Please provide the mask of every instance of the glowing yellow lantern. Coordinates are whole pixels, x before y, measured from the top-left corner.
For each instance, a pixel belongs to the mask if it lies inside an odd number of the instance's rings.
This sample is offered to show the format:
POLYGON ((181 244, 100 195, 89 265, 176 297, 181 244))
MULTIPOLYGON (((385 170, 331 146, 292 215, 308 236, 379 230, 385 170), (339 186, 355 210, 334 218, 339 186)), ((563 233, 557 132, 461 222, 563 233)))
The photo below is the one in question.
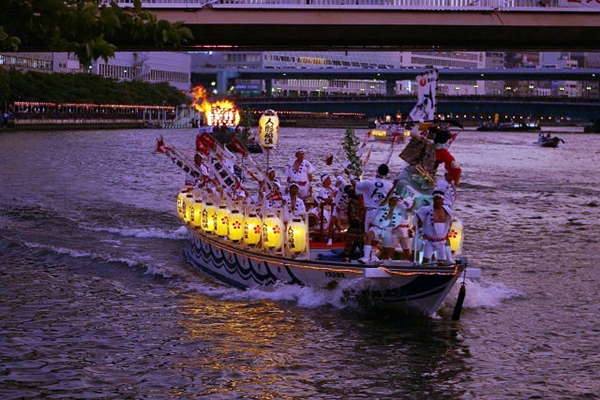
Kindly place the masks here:
POLYGON ((275 111, 269 109, 262 115, 259 121, 259 137, 260 145, 264 148, 270 149, 276 146, 277 144, 279 128, 279 120, 277 115, 275 111))
POLYGON ((210 233, 214 232, 216 223, 215 225, 217 207, 211 202, 207 201, 202 212, 201 227, 205 232, 210 233))
POLYGON ((262 229, 262 238, 264 247, 277 250, 282 247, 283 241, 283 237, 284 227, 282 222, 280 218, 270 212, 263 220, 262 229))
POLYGON ((288 249, 294 253, 299 253, 303 252, 306 248, 307 240, 307 226, 301 218, 293 218, 289 223, 287 228, 287 232, 286 241, 288 249))
POLYGON ((202 213, 204 206, 202 199, 196 197, 194 202, 192 206, 192 218, 190 222, 193 227, 197 228, 201 227, 202 215, 202 213))
POLYGON ((234 208, 229 215, 229 222, 228 233, 229 239, 236 242, 241 240, 244 236, 244 215, 238 208, 234 208))
POLYGON ((192 219, 193 212, 194 196, 192 193, 188 193, 185 197, 183 204, 183 217, 186 222, 190 223, 192 219))
POLYGON ((182 219, 184 219, 184 201, 187 194, 187 190, 183 190, 178 194, 177 199, 177 204, 176 208, 178 216, 182 219))
POLYGON ((256 213, 249 213, 244 221, 243 238, 243 243, 247 245, 255 245, 261 240, 262 223, 261 219, 257 215, 256 213))
POLYGON ((451 251, 453 255, 459 255, 462 253, 463 237, 463 227, 462 222, 458 219, 453 219, 451 223, 450 229, 448 235, 451 251))
POLYGON ((221 204, 216 211, 216 217, 215 232, 218 236, 222 237, 226 237, 228 234, 228 219, 230 212, 226 204, 221 204))

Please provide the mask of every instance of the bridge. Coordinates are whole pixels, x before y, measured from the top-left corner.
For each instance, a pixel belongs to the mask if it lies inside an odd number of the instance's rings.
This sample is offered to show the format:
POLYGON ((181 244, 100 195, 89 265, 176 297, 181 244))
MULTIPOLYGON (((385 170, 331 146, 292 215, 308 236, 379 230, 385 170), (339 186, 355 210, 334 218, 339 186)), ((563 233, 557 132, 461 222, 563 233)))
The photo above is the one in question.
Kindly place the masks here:
MULTIPOLYGON (((217 82, 217 89, 219 93, 226 93, 228 88, 234 85, 234 79, 251 80, 262 80, 266 82, 267 94, 271 93, 272 81, 278 79, 290 79, 369 80, 386 81, 387 96, 393 96, 397 81, 408 80, 414 80, 416 76, 427 71, 426 68, 405 68, 391 69, 369 69, 359 68, 337 69, 315 68, 309 69, 287 68, 266 68, 250 69, 240 68, 222 69, 206 68, 193 70, 192 81, 208 87, 210 82, 217 82)), ((547 68, 478 69, 439 69, 439 82, 472 81, 579 81, 594 82, 597 88, 600 77, 600 68, 573 68, 569 69, 547 68)))
MULTIPOLYGON (((467 125, 471 125, 492 120, 496 112, 505 120, 522 120, 529 117, 545 121, 593 121, 598 119, 600 103, 597 99, 569 98, 554 98, 518 96, 472 96, 438 96, 437 111, 448 118, 456 119, 467 125)), ((234 100, 237 105, 248 110, 254 110, 262 112, 267 109, 273 109, 284 115, 288 112, 339 113, 363 113, 371 118, 376 116, 402 114, 407 115, 416 102, 416 96, 405 95, 399 96, 357 96, 295 97, 241 97, 234 100)))
MULTIPOLYGON (((225 49, 230 50, 310 50, 438 50, 501 51, 520 50, 543 51, 559 50, 574 51, 600 51, 600 0, 142 0, 142 7, 151 11, 159 18, 172 22, 182 21, 193 32, 194 40, 185 50, 225 49)), ((116 0, 121 7, 133 6, 133 0, 116 0)), ((116 43, 121 50, 129 50, 126 43, 116 43)))

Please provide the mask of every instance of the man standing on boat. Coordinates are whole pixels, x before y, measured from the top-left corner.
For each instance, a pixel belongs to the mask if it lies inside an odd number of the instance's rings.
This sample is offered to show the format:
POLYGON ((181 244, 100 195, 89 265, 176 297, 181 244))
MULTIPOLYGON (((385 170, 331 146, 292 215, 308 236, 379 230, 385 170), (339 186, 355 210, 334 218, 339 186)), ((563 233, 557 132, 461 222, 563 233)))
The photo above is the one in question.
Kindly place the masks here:
POLYGON ((312 178, 312 176, 315 170, 311 163, 304 159, 305 153, 303 149, 297 149, 294 162, 289 165, 286 171, 287 180, 288 186, 291 182, 295 182, 299 188, 299 196, 303 199, 307 198, 310 194, 310 185, 312 178))
MULTIPOLYGON (((386 197, 394 185, 389 180, 385 179, 389 172, 389 167, 385 164, 381 164, 378 168, 375 178, 356 183, 355 189, 357 194, 362 196, 366 212, 365 213, 365 232, 369 231, 371 223, 375 216, 381 203, 386 197)), ((370 244, 365 243, 364 250, 364 257, 370 259, 372 249, 370 244)))
POLYGON ((446 255, 445 246, 452 219, 453 213, 452 209, 444 204, 444 192, 438 190, 434 190, 433 195, 433 204, 421 207, 417 212, 416 217, 420 235, 424 243, 424 248, 423 263, 428 263, 431 259, 434 253, 439 266, 446 264, 446 255))

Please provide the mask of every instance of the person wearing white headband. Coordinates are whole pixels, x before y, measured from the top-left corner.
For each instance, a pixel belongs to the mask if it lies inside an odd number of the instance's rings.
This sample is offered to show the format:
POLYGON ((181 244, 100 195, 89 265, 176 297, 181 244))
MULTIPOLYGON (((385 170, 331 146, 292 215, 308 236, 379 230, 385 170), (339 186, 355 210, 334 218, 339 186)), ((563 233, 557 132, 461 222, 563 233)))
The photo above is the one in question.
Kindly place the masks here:
POLYGON ((439 190, 434 190, 432 195, 434 204, 421 207, 417 212, 416 217, 420 235, 424 242, 423 257, 423 263, 428 263, 435 252, 436 260, 439 265, 445 265, 446 261, 451 262, 451 260, 447 260, 445 248, 448 234, 450 227, 453 215, 452 209, 444 204, 444 192, 439 190))
POLYGON ((296 182, 299 187, 299 194, 302 199, 304 199, 309 196, 311 191, 310 185, 315 168, 313 166, 310 162, 304 159, 305 154, 304 150, 298 148, 295 154, 296 159, 291 163, 289 165, 286 170, 287 182, 296 182))

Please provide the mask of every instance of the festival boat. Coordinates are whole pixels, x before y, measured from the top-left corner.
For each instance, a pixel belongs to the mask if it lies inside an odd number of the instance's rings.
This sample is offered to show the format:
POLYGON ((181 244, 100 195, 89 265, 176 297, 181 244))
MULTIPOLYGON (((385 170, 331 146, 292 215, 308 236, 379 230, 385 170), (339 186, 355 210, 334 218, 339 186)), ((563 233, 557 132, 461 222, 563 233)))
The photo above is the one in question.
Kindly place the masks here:
POLYGON ((526 121, 522 122, 495 123, 485 123, 475 129, 478 131, 485 131, 508 132, 519 132, 540 131, 541 128, 538 122, 532 121, 526 121))
MULTIPOLYGON (((412 259, 394 259, 364 264, 342 255, 340 246, 327 247, 315 233, 307 213, 289 218, 285 223, 283 209, 265 207, 265 201, 248 202, 249 197, 237 197, 241 184, 230 165, 244 169, 247 176, 255 177, 265 199, 273 199, 273 195, 281 195, 269 182, 267 176, 242 145, 234 141, 243 162, 225 148, 208 133, 200 131, 196 136, 196 149, 182 150, 166 144, 162 138, 158 139, 157 150, 170 158, 174 164, 202 183, 192 186, 184 186, 177 197, 177 214, 187 229, 188 235, 185 255, 191 265, 217 280, 237 288, 244 289, 259 287, 272 288, 276 285, 298 285, 325 291, 340 290, 344 300, 360 307, 389 309, 414 314, 434 316, 454 286, 463 278, 451 319, 458 320, 465 295, 465 279, 467 275, 467 258, 462 255, 463 232, 460 220, 454 220, 448 235, 455 259, 443 265, 439 262, 423 263, 418 250, 412 259), (198 165, 194 157, 201 153, 202 164, 198 165)), ((261 144, 268 150, 277 143, 278 122, 275 114, 261 117, 259 128, 261 144)), ((415 238, 415 246, 420 242, 415 238)))
POLYGON ((565 142, 562 138, 555 136, 540 134, 537 141, 535 142, 538 146, 543 147, 547 147, 554 148, 558 147, 561 142, 565 144, 565 142))
POLYGON ((410 136, 410 132, 406 128, 406 122, 398 120, 393 122, 391 116, 387 115, 383 121, 377 119, 369 124, 370 131, 368 132, 373 141, 381 141, 385 142, 396 141, 400 143, 404 142, 406 137, 410 136))

